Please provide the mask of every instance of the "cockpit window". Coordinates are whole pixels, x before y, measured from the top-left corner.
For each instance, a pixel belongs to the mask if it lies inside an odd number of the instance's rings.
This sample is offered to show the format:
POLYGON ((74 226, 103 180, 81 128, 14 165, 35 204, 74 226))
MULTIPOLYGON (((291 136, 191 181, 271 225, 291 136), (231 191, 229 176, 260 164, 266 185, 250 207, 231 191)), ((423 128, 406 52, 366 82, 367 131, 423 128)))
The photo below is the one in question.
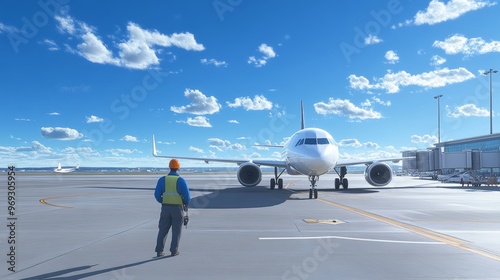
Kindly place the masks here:
POLYGON ((327 145, 332 144, 330 145, 335 145, 335 143, 333 139, 327 138, 304 138, 306 139, 301 139, 296 143, 296 147, 304 144, 309 145, 327 145))
POLYGON ((304 143, 304 139, 300 139, 296 144, 295 146, 299 146, 303 144, 304 143))
POLYGON ((317 142, 319 145, 330 144, 329 140, 326 138, 319 138, 316 140, 318 140, 317 142))
POLYGON ((316 138, 306 138, 304 143, 307 145, 316 145, 317 143, 317 142, 316 138))

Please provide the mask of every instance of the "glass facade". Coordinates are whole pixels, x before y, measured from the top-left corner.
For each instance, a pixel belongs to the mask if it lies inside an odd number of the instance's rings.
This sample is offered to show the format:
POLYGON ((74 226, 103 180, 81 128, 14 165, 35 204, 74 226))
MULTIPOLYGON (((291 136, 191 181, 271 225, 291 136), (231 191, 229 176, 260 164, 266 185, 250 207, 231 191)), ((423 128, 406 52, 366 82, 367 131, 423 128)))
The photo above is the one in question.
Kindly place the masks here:
POLYGON ((490 151, 499 151, 500 149, 500 139, 492 139, 488 140, 480 140, 463 143, 449 144, 444 146, 444 152, 455 152, 471 150, 490 151))

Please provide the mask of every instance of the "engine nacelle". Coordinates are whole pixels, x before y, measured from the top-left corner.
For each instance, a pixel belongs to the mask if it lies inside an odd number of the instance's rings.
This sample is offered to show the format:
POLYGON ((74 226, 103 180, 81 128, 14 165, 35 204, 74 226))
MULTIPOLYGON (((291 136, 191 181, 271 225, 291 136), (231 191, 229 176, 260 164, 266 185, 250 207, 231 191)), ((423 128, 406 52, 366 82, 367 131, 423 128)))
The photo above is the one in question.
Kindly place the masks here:
POLYGON ((387 164, 382 162, 374 162, 366 168, 365 173, 365 179, 370 185, 375 186, 384 186, 390 183, 392 179, 392 171, 391 167, 387 164))
POLYGON ((261 170, 259 166, 251 162, 248 162, 241 164, 237 172, 237 177, 240 184, 247 187, 251 187, 256 186, 260 183, 262 178, 262 174, 261 170))

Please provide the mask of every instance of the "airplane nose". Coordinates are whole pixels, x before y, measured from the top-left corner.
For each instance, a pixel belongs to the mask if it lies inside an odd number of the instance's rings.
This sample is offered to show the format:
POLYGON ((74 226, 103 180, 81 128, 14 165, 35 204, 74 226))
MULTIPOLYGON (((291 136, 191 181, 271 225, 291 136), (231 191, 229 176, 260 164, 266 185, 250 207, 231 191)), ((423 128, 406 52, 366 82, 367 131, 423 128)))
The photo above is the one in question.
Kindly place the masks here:
POLYGON ((332 168, 334 167, 335 163, 335 159, 334 159, 323 154, 318 153, 316 156, 312 155, 307 159, 307 166, 309 167, 310 171, 310 175, 319 175, 323 174, 327 172, 332 168))

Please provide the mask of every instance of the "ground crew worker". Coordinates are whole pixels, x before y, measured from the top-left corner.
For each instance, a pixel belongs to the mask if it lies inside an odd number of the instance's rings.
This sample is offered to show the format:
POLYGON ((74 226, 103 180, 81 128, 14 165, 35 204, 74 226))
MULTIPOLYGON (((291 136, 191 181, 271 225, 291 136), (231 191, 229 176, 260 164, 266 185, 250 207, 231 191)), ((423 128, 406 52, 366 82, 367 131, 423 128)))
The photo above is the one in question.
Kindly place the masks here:
POLYGON ((166 238, 170 228, 172 228, 172 239, 170 247, 171 256, 175 256, 179 254, 178 250, 185 211, 186 211, 190 200, 190 193, 186 181, 176 173, 180 166, 178 159, 172 159, 169 164, 170 172, 167 176, 162 176, 158 181, 156 186, 154 195, 157 201, 162 204, 161 212, 159 222, 159 229, 155 251, 158 257, 165 256, 163 252, 166 238))

